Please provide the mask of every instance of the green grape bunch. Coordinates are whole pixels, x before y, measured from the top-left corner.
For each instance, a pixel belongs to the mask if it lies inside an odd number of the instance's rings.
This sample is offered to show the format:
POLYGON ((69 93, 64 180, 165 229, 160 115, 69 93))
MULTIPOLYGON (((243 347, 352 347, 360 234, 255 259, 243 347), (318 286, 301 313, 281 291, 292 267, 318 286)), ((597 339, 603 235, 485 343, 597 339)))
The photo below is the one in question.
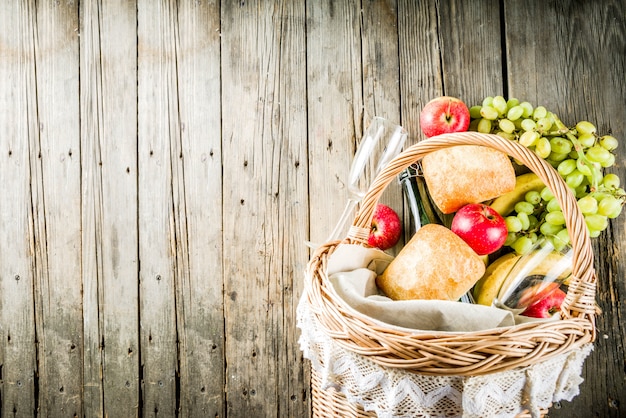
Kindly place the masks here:
MULTIPOLYGON (((485 97, 481 104, 469 107, 471 120, 469 130, 497 135, 516 142, 532 150, 555 168, 575 196, 591 237, 597 237, 609 226, 609 220, 619 216, 626 200, 626 193, 621 186, 619 177, 613 173, 605 173, 605 169, 614 166, 616 158, 613 151, 618 147, 618 141, 613 135, 599 135, 595 126, 590 121, 581 121, 572 127, 567 127, 555 113, 549 111, 543 106, 534 107, 531 103, 513 98, 507 100, 502 96, 485 97)), ((526 254, 540 238, 547 238, 558 251, 568 245, 570 240, 565 224, 565 218, 558 202, 547 187, 540 191, 530 191, 516 204, 513 212, 505 217, 508 233, 505 244, 519 254, 526 254)))

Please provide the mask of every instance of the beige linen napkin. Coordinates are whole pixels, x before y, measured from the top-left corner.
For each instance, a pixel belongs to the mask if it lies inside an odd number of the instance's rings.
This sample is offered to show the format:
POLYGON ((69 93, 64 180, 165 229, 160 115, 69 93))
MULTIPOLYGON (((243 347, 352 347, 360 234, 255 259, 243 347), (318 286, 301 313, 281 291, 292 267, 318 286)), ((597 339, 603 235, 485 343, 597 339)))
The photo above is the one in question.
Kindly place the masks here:
POLYGON ((429 300, 394 301, 382 295, 376 285, 375 280, 394 258, 381 250, 350 244, 340 244, 329 258, 327 274, 338 296, 354 309, 376 320, 405 331, 409 330, 459 332, 466 332, 483 330, 506 326, 515 325, 515 318, 511 312, 493 307, 451 301, 429 300))

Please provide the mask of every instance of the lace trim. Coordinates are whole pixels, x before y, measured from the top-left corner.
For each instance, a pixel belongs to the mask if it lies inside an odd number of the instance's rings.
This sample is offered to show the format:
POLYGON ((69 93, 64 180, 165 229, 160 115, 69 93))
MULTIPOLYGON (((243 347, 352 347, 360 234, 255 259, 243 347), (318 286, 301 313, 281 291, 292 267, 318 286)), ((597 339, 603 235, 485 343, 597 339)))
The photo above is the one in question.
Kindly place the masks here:
POLYGON ((425 416, 430 417, 514 417, 526 409, 534 416, 540 416, 540 409, 548 409, 552 403, 562 400, 571 401, 579 392, 583 362, 593 349, 593 344, 588 344, 580 349, 523 369, 495 373, 485 376, 462 377, 458 376, 427 376, 383 367, 363 357, 342 348, 323 332, 317 324, 304 295, 297 307, 297 324, 301 331, 299 342, 301 350, 321 379, 321 389, 326 390, 332 388, 344 394, 350 403, 360 404, 365 411, 374 411, 380 418, 425 416))

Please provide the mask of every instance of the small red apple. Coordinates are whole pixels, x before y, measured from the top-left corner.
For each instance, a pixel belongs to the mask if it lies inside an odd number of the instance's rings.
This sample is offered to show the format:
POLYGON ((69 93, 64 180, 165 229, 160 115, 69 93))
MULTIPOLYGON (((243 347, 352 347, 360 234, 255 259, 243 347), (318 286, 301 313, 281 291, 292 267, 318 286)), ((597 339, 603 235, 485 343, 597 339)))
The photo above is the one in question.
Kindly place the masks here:
POLYGON ((484 204, 468 204, 460 208, 454 216, 451 226, 451 230, 460 237, 479 255, 486 255, 494 252, 502 247, 507 237, 508 233, 506 223, 503 217, 491 207, 484 204))
POLYGON ((566 296, 566 293, 560 289, 559 284, 554 282, 545 284, 541 283, 524 290, 518 304, 520 306, 526 306, 526 309, 520 314, 524 316, 538 318, 549 318, 560 309, 562 303, 566 296))
POLYGON ((467 131, 470 123, 470 115, 469 110, 466 104, 458 98, 447 96, 442 96, 431 100, 425 105, 420 114, 420 126, 422 131, 427 138, 445 133, 462 132, 467 131))
POLYGON ((370 233, 368 239, 368 245, 384 250, 391 248, 396 245, 400 238, 402 230, 402 225, 399 217, 393 209, 383 204, 377 204, 372 217, 370 233))

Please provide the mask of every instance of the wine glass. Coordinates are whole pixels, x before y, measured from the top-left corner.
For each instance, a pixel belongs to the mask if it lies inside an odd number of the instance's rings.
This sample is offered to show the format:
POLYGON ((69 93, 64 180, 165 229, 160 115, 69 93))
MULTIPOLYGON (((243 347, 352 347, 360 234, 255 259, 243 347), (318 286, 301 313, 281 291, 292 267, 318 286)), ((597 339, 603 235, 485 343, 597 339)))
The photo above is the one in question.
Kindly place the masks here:
POLYGON ((531 305, 535 305, 543 299, 556 296, 558 291, 562 299, 564 295, 562 287, 566 286, 571 275, 573 251, 570 245, 560 245, 557 250, 550 239, 544 238, 538 241, 532 249, 518 259, 508 273, 494 301, 494 305, 507 309, 519 314, 525 315, 531 305))
MULTIPOLYGON (((340 218, 335 227, 325 242, 335 241, 345 236, 345 229, 357 204, 363 199, 369 187, 367 179, 368 167, 375 167, 371 180, 401 151, 408 135, 405 129, 384 118, 376 116, 372 120, 364 134, 353 159, 348 177, 348 200, 340 218)), ((309 248, 315 248, 318 246, 307 241, 309 248)))

